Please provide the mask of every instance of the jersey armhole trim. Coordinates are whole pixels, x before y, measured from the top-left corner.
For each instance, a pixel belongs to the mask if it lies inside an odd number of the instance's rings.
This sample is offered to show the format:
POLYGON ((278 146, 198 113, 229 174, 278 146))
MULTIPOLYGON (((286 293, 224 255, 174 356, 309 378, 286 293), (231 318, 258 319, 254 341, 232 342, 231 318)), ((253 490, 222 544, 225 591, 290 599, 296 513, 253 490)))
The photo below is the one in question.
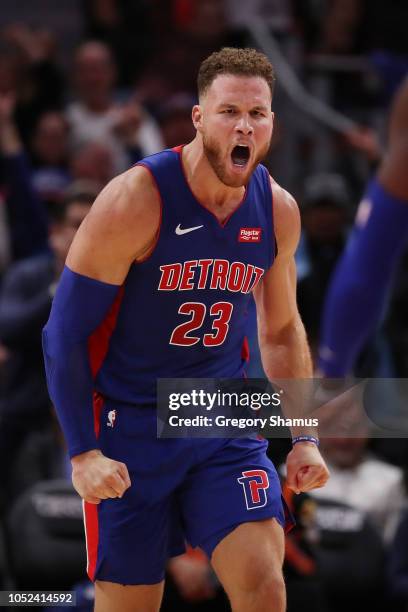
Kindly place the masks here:
POLYGON ((143 258, 139 260, 134 260, 133 262, 136 266, 146 262, 151 258, 155 251, 160 237, 162 227, 163 209, 163 201, 159 186, 156 178, 154 174, 148 165, 142 162, 138 162, 135 167, 139 166, 142 167, 148 171, 153 181, 155 187, 157 191, 159 197, 160 207, 160 211, 159 226, 156 232, 155 238, 150 252, 143 258))
POLYGON ((269 270, 273 264, 278 253, 278 248, 275 231, 274 220, 274 198, 271 180, 271 177, 267 168, 265 167, 266 188, 269 193, 270 200, 269 201, 270 206, 269 210, 268 215, 270 215, 270 225, 272 233, 269 239, 270 247, 269 254, 270 252, 269 263, 269 270))

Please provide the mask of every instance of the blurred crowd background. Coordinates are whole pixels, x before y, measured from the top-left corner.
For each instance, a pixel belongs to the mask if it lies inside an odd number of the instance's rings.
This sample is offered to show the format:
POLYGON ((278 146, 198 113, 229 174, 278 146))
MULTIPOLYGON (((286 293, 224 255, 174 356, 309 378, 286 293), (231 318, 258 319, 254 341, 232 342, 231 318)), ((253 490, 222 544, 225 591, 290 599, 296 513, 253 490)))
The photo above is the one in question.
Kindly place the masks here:
MULTIPOLYGON (((111 178, 148 154, 192 140, 191 106, 196 102, 196 73, 201 60, 222 46, 257 46, 268 54, 278 73, 274 106, 276 121, 271 151, 266 163, 275 179, 298 198, 304 229, 297 254, 299 307, 314 352, 318 341, 321 309, 330 275, 343 247, 366 182, 375 170, 384 149, 389 104, 397 86, 408 71, 407 0, 126 0, 37 0, 30 2, 2 0, 0 19, 0 577, 0 589, 75 589, 80 611, 92 610, 92 585, 87 582, 81 504, 70 483, 70 466, 46 390, 40 339, 67 251, 74 235, 99 191, 111 178)), ((321 447, 332 474, 328 487, 308 495, 285 496, 299 523, 287 539, 285 568, 289 611, 317 612, 408 611, 408 525, 407 494, 408 440, 325 439, 321 447)), ((355 372, 357 376, 407 377, 408 370, 408 261, 406 257, 401 262, 386 316, 360 357, 355 372)), ((193 551, 170 562, 163 611, 228 611, 226 600, 203 554, 193 551)), ((289 447, 286 440, 270 444, 270 457, 280 466, 289 447)), ((262 375, 255 342, 249 374, 262 375)))

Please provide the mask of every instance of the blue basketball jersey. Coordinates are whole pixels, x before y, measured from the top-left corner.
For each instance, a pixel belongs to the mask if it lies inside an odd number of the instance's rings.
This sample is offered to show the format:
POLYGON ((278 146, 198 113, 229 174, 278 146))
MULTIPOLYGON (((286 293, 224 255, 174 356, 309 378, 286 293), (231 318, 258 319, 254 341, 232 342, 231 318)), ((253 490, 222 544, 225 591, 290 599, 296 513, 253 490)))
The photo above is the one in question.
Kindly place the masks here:
MULTIPOLYGON (((268 171, 262 165, 258 165, 247 186, 243 200, 233 214, 222 223, 201 203, 194 197, 184 174, 180 147, 147 157, 139 163, 151 173, 157 186, 161 200, 161 222, 156 245, 151 255, 144 261, 132 265, 110 317, 110 341, 95 380, 95 389, 104 396, 118 401, 142 406, 155 404, 157 378, 209 377, 242 377, 245 362, 244 347, 251 292, 273 263, 275 252, 275 239, 273 226, 272 193, 268 171)), ((95 336, 106 335, 106 324, 95 336)))

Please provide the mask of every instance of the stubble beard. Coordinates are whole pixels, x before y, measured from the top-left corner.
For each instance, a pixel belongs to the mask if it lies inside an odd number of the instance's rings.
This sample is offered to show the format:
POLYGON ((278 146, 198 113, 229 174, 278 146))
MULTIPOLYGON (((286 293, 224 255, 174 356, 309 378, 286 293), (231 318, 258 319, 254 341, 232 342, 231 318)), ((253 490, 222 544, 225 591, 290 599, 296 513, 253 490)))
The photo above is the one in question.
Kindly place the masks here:
POLYGON ((247 172, 241 176, 229 176, 226 167, 226 163, 223 161, 221 149, 215 140, 203 134, 203 147, 204 153, 211 167, 219 180, 225 185, 229 187, 239 187, 247 185, 253 173, 257 166, 267 155, 269 151, 271 143, 271 139, 261 150, 252 164, 248 165, 247 172))

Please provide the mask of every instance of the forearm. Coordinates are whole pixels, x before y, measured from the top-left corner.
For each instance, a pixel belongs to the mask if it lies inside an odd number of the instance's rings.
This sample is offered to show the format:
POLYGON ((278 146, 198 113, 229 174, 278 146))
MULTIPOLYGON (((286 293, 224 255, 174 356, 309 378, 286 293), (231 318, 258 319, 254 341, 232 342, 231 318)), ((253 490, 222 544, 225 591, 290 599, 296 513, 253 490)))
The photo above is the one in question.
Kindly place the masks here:
POLYGON ((72 343, 66 335, 60 331, 53 329, 53 321, 51 318, 43 333, 43 344, 49 393, 57 414, 60 425, 67 443, 70 458, 92 449, 98 448, 98 443, 96 438, 93 415, 93 380, 90 368, 86 341, 72 343))
POLYGON ((67 442, 69 453, 71 457, 98 447, 95 431, 93 408, 93 393, 94 383, 88 351, 88 339, 104 320, 117 295, 119 287, 98 281, 75 273, 65 268, 55 296, 49 320, 43 332, 43 343, 47 380, 50 396, 54 404, 60 424, 67 442))
POLYGON ((259 333, 259 342, 263 367, 269 380, 278 379, 304 379, 312 377, 313 371, 312 361, 305 330, 299 317, 279 333, 273 336, 259 333))
MULTIPOLYGON (((309 405, 308 399, 312 383, 313 366, 305 330, 300 318, 296 317, 294 321, 273 337, 262 337, 261 333, 259 340, 263 366, 268 379, 273 383, 277 384, 283 392, 282 397, 282 409, 285 417, 293 419, 309 419, 308 409, 309 405)), ((303 425, 290 427, 293 437, 304 434, 317 437, 317 430, 314 426, 303 425)))

